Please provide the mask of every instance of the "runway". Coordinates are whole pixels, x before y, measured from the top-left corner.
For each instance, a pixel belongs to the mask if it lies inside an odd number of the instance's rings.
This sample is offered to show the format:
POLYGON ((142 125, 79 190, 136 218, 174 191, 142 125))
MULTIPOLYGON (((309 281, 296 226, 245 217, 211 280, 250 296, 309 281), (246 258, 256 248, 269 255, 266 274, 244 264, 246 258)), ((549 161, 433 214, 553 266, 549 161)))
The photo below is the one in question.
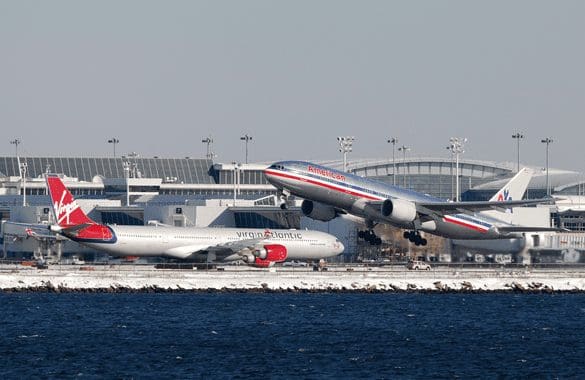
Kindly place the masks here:
POLYGON ((152 265, 50 265, 46 270, 12 264, 2 264, 0 268, 0 288, 4 291, 202 291, 299 291, 322 292, 352 291, 359 292, 464 292, 517 291, 528 292, 585 291, 585 269, 575 267, 546 269, 526 268, 496 268, 490 269, 439 267, 426 271, 412 271, 400 266, 371 267, 357 266, 342 266, 328 267, 326 271, 316 271, 312 267, 255 269, 246 267, 228 266, 205 270, 157 269, 152 265))

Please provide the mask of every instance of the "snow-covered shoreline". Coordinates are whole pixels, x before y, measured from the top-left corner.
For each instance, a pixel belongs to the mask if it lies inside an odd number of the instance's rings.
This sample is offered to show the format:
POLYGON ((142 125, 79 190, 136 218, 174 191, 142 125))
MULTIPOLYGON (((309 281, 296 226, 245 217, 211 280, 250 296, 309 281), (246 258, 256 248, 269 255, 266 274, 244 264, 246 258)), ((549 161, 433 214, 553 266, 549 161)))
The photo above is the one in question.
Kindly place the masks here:
POLYGON ((309 268, 290 269, 251 270, 227 267, 222 270, 158 270, 151 266, 51 266, 47 269, 25 268, 17 266, 0 266, 0 291, 7 292, 35 291, 60 292, 228 292, 456 292, 585 292, 585 271, 579 269, 559 270, 490 269, 486 270, 441 268, 423 272, 411 271, 401 268, 385 269, 348 267, 330 268, 326 271, 313 271, 309 268))

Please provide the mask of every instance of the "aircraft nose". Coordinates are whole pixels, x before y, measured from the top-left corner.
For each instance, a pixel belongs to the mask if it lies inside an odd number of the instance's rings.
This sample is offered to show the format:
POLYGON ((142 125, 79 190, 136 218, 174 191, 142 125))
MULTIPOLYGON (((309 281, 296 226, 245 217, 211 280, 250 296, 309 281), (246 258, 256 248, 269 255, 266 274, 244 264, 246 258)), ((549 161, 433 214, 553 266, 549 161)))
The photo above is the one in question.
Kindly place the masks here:
POLYGON ((277 187, 280 185, 280 182, 278 177, 272 173, 271 173, 269 168, 265 169, 264 169, 263 173, 267 181, 274 186, 277 187))
POLYGON ((267 168, 263 170, 263 173, 267 180, 271 180, 272 178, 272 176, 269 171, 269 168, 267 168))

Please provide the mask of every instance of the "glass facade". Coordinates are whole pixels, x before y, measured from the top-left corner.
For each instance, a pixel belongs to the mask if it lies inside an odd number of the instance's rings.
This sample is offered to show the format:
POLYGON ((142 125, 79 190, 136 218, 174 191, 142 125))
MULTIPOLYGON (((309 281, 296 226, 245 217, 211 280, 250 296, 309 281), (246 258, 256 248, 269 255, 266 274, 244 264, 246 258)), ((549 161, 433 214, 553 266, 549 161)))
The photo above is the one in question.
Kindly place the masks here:
POLYGON ((264 215, 254 212, 234 212, 235 223, 237 228, 259 228, 282 229, 300 228, 300 213, 285 212, 287 213, 274 212, 270 218, 264 215))
MULTIPOLYGON (((210 169, 213 164, 211 160, 204 159, 154 158, 107 158, 85 157, 72 158, 62 157, 35 157, 29 158, 21 157, 20 162, 27 162, 28 178, 34 178, 41 177, 45 172, 64 174, 69 177, 75 177, 81 180, 91 182, 94 176, 102 176, 106 178, 125 178, 124 161, 128 160, 132 166, 132 176, 143 178, 162 178, 163 182, 209 184, 215 183, 210 169)), ((8 176, 20 176, 16 157, 0 157, 0 172, 8 176)))
MULTIPOLYGON (((391 184, 395 175, 395 185, 444 199, 455 199, 455 164, 449 160, 431 159, 413 159, 412 161, 396 162, 396 174, 391 160, 378 163, 365 163, 352 169, 352 173, 391 184)), ((475 186, 502 178, 511 176, 512 172, 510 169, 473 162, 460 162, 459 173, 459 183, 462 200, 480 200, 475 198, 475 194, 467 194, 468 190, 475 186)), ((488 197, 494 194, 494 190, 488 197)))
POLYGON ((143 217, 127 214, 129 213, 122 212, 102 211, 100 214, 102 223, 108 224, 123 225, 144 225, 143 217))
MULTIPOLYGON (((262 170, 240 170, 240 184, 268 184, 262 170)), ((234 184, 234 170, 222 170, 218 173, 217 177, 220 184, 234 184)))

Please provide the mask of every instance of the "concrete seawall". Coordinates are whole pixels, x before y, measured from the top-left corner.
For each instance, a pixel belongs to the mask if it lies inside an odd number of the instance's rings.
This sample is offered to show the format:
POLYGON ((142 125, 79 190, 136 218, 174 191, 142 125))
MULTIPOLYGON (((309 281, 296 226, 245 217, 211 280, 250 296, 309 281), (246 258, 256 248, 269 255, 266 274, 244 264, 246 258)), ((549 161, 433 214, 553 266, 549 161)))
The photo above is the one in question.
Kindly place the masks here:
POLYGON ((209 270, 192 270, 158 269, 151 265, 82 265, 52 265, 45 269, 15 265, 0 265, 0 290, 5 292, 24 291, 73 291, 96 292, 141 291, 199 291, 334 292, 483 292, 501 291, 533 292, 585 292, 585 268, 548 269, 512 268, 483 269, 461 268, 436 268, 429 271, 410 271, 400 266, 373 268, 351 266, 331 267, 326 271, 314 271, 310 268, 284 268, 256 269, 245 267, 228 266, 209 270))

